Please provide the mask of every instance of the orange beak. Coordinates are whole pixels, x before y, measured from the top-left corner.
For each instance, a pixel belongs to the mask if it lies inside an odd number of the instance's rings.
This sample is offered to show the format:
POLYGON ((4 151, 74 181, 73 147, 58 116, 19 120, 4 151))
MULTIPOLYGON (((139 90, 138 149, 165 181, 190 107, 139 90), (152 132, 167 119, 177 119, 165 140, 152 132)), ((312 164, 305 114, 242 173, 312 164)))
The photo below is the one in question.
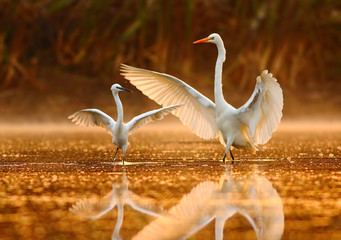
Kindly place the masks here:
POLYGON ((193 43, 193 44, 202 43, 206 42, 212 39, 213 38, 206 37, 208 38, 205 38, 198 40, 194 42, 193 43))

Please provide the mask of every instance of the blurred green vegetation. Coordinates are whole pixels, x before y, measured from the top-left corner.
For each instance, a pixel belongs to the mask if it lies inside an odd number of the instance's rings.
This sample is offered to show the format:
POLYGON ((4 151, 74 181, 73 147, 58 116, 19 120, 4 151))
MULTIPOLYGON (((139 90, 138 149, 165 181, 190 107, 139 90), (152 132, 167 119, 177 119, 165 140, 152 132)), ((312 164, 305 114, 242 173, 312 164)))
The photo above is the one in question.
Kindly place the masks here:
POLYGON ((212 81, 216 52, 213 47, 193 46, 192 42, 213 32, 219 33, 224 40, 227 50, 227 62, 224 68, 224 81, 231 82, 240 89, 253 88, 256 76, 264 69, 269 69, 280 81, 283 86, 291 87, 312 85, 319 88, 321 82, 333 84, 340 82, 341 68, 341 1, 337 0, 275 0, 271 1, 251 0, 164 0, 160 1, 154 0, 139 1, 135 0, 29 0, 0 0, 0 89, 16 88, 22 80, 39 90, 44 90, 44 80, 38 79, 42 69, 54 69, 97 79, 112 79, 113 74, 118 72, 120 62, 136 66, 188 77, 185 82, 197 81, 196 86, 212 81))

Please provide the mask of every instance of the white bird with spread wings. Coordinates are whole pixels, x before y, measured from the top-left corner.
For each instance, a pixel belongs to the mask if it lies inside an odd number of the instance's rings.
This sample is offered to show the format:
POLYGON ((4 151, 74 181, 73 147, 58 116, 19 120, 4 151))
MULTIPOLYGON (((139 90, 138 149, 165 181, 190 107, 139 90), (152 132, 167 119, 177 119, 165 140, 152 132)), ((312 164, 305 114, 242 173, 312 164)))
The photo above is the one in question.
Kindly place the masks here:
POLYGON ((133 133, 142 126, 153 121, 162 119, 166 115, 182 106, 181 104, 174 105, 150 111, 137 116, 133 118, 130 122, 126 123, 123 122, 123 109, 122 104, 118 95, 119 91, 126 91, 131 92, 131 90, 122 87, 118 84, 113 84, 111 89, 114 99, 116 103, 117 111, 117 123, 109 116, 105 113, 97 109, 84 109, 76 112, 68 117, 73 122, 78 125, 89 126, 98 126, 102 127, 107 130, 107 132, 113 136, 112 141, 117 147, 113 160, 114 161, 117 153, 119 149, 123 149, 123 156, 122 161, 124 165, 124 163, 126 152, 128 145, 128 135, 133 133))
POLYGON ((189 85, 177 78, 170 75, 133 67, 121 64, 121 74, 146 95, 153 100, 165 107, 175 104, 185 104, 182 108, 177 109, 172 113, 176 116, 197 135, 204 139, 211 139, 219 137, 220 141, 225 147, 224 162, 228 150, 233 161, 234 159, 230 147, 244 148, 253 152, 261 149, 257 144, 265 144, 271 137, 279 123, 282 116, 283 102, 283 95, 282 90, 276 79, 272 74, 265 70, 256 79, 256 85, 253 93, 250 98, 244 105, 237 109, 226 102, 223 96, 222 87, 222 68, 226 53, 224 44, 219 34, 213 33, 209 37, 199 40, 193 43, 215 43, 218 49, 218 56, 215 69, 215 78, 214 87, 215 103, 189 85))

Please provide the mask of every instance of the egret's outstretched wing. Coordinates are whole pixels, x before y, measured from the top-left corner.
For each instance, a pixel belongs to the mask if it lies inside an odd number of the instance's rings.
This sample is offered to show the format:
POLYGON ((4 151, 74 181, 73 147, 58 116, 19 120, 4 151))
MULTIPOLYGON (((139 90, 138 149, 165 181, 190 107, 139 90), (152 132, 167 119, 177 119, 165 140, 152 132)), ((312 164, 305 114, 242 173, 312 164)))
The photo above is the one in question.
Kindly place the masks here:
POLYGON ((133 67, 122 64, 121 67, 121 74, 146 95, 153 100, 165 107, 177 104, 183 104, 184 106, 172 112, 175 116, 179 117, 183 124, 189 127, 197 135, 205 139, 211 139, 216 137, 218 132, 216 121, 215 104, 206 97, 184 82, 170 75, 133 67))
POLYGON ((74 113, 67 118, 71 119, 76 125, 87 126, 98 126, 102 127, 107 130, 109 134, 113 135, 112 130, 115 124, 115 121, 109 116, 103 112, 97 109, 84 109, 74 113))
POLYGON ((71 212, 82 216, 88 218, 92 219, 96 219, 102 216, 115 207, 116 203, 116 198, 113 197, 113 190, 106 195, 102 198, 88 198, 81 200, 80 200, 73 205, 69 210, 71 212))
POLYGON ((174 110, 182 106, 183 105, 173 105, 175 106, 171 106, 154 110, 144 113, 135 117, 129 122, 127 124, 129 130, 129 134, 131 134, 133 133, 140 128, 140 127, 149 123, 156 120, 161 120, 164 116, 168 114, 174 110))
POLYGON ((249 100, 241 107, 237 109, 237 113, 239 117, 245 124, 249 126, 251 136, 252 136, 256 144, 263 144, 267 142, 271 137, 273 132, 274 132, 280 121, 282 116, 283 102, 283 95, 282 90, 276 79, 266 69, 257 78, 257 82, 253 93, 249 100))

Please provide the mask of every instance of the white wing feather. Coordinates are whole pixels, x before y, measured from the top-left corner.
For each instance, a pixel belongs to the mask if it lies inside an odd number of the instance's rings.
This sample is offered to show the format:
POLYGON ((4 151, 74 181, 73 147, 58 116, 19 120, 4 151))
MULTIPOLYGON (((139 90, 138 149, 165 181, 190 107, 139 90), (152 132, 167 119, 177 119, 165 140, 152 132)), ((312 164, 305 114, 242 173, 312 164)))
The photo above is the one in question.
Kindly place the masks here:
POLYGON ((128 123, 127 124, 129 130, 129 134, 131 134, 135 132, 139 128, 144 125, 149 123, 153 121, 162 119, 163 117, 171 112, 176 109, 182 106, 182 105, 178 104, 180 105, 176 105, 158 109, 147 112, 142 114, 135 117, 128 123))
POLYGON ((253 192, 256 195, 250 194, 250 199, 257 199, 253 205, 252 213, 262 213, 257 216, 252 216, 252 218, 256 220, 260 229, 259 233, 260 235, 259 239, 281 239, 284 229, 284 219, 283 204, 280 196, 277 191, 269 180, 262 176, 261 176, 255 178, 254 188, 253 192))
POLYGON ((184 82, 170 75, 133 67, 123 64, 121 66, 121 74, 140 90, 148 97, 164 107, 176 104, 183 104, 184 106, 172 112, 175 116, 179 117, 183 124, 189 127, 195 134, 204 139, 211 139, 216 137, 218 132, 216 121, 215 104, 209 99, 184 82))
POLYGON ((132 208, 142 213, 147 214, 153 216, 160 216, 160 214, 164 212, 164 210, 162 206, 160 206, 156 200, 152 198, 145 197, 141 197, 137 195, 130 191, 128 191, 129 196, 126 200, 126 204, 130 205, 132 208))
POLYGON ((282 116, 283 102, 283 95, 282 90, 276 79, 266 69, 257 78, 257 82, 253 93, 248 101, 241 107, 237 109, 237 113, 242 122, 249 126, 251 136, 252 136, 256 144, 265 144, 271 137, 273 132, 274 132, 280 121, 282 116))
POLYGON ((86 126, 98 126, 102 127, 107 130, 109 134, 113 135, 112 130, 115 124, 115 121, 109 116, 103 112, 97 109, 84 109, 74 113, 68 117, 73 122, 77 125, 86 126))
POLYGON ((113 191, 112 191, 108 193, 108 194, 101 198, 88 198, 77 201, 72 207, 70 207, 69 211, 75 214, 91 219, 95 219, 99 218, 115 207, 117 202, 116 203, 116 198, 113 198, 113 191))

